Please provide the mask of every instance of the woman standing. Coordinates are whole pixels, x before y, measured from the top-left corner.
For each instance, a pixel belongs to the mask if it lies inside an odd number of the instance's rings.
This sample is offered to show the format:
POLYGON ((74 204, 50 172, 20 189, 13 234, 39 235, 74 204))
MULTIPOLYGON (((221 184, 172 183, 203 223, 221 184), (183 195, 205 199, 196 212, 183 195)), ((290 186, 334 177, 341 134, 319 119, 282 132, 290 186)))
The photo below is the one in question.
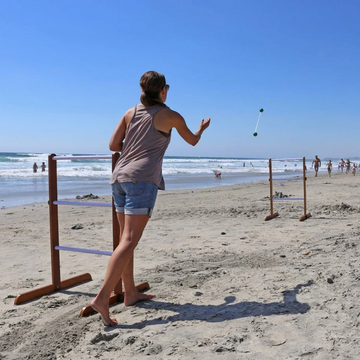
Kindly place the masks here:
POLYGON ((117 324, 116 319, 111 319, 109 315, 109 297, 121 278, 124 285, 124 303, 127 307, 141 300, 152 299, 155 295, 142 294, 135 287, 133 271, 134 263, 133 252, 142 235, 154 207, 158 190, 164 190, 165 186, 162 174, 162 163, 165 152, 170 142, 172 128, 175 128, 181 137, 189 144, 195 146, 200 139, 203 132, 210 124, 210 118, 201 121, 199 128, 195 133, 191 132, 182 116, 165 105, 170 86, 166 82, 164 74, 153 71, 148 71, 140 78, 140 85, 142 92, 140 99, 141 103, 130 109, 124 114, 114 131, 109 144, 110 150, 122 152, 114 170, 111 180, 113 196, 120 228, 120 242, 110 258, 102 287, 97 295, 91 303, 92 308, 100 313, 102 320, 106 326, 113 326, 117 324))

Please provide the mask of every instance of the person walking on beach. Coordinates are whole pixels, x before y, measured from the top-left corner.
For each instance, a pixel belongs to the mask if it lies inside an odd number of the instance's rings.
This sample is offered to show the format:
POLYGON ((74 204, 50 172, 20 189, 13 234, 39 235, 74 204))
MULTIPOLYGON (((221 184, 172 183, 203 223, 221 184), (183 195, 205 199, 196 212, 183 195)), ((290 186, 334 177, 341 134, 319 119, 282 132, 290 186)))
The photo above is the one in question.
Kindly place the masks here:
POLYGON ((327 168, 329 176, 330 178, 331 176, 332 166, 332 162, 330 159, 329 162, 327 164, 327 168))
POLYGON ((162 174, 162 163, 165 152, 170 142, 172 129, 175 128, 181 137, 189 144, 195 146, 199 141, 203 132, 210 124, 210 118, 201 120, 198 130, 194 133, 190 131, 183 117, 165 105, 170 86, 166 82, 165 75, 154 71, 148 71, 141 76, 140 85, 142 93, 140 97, 141 104, 129 109, 123 116, 113 132, 109 145, 110 150, 121 152, 120 157, 116 164, 111 179, 112 191, 120 229, 120 242, 109 260, 103 284, 99 292, 91 302, 92 309, 100 313, 103 323, 107 326, 115 326, 118 320, 109 318, 109 298, 113 290, 117 293, 117 289, 121 288, 121 278, 124 285, 124 302, 126 306, 132 305, 141 300, 147 300, 152 298, 156 295, 141 294, 135 287, 133 271, 134 263, 134 250, 141 237, 154 208, 158 190, 164 190, 165 186, 162 174))
POLYGON ((343 159, 341 159, 339 163, 339 164, 341 171, 342 172, 343 172, 345 163, 343 159))
POLYGON ((33 173, 37 173, 38 167, 36 162, 34 162, 33 167, 33 173))
POLYGON ((347 175, 350 171, 350 169, 351 163, 349 159, 348 158, 345 162, 345 166, 346 170, 345 171, 347 175))
POLYGON ((312 166, 314 166, 315 174, 315 176, 316 178, 318 173, 319 167, 321 167, 321 161, 316 154, 315 157, 312 163, 312 166))

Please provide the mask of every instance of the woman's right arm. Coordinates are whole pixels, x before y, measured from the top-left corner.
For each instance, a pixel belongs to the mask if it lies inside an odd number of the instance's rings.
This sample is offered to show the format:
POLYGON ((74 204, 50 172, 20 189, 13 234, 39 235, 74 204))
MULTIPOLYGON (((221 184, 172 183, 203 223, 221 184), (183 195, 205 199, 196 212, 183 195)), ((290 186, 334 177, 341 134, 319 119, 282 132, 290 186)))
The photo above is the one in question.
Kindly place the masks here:
POLYGON ((210 118, 205 119, 207 120, 202 119, 199 126, 199 129, 194 133, 188 128, 186 123, 183 117, 179 114, 173 111, 172 118, 172 123, 173 127, 175 127, 179 134, 185 141, 191 145, 195 146, 199 141, 204 130, 208 128, 210 124, 210 118))

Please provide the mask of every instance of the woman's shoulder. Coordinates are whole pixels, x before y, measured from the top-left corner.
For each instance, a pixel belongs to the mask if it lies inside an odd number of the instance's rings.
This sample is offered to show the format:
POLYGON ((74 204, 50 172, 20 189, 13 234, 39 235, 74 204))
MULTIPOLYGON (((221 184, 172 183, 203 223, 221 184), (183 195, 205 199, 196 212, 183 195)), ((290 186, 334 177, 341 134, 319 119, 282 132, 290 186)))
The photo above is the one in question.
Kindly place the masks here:
POLYGON ((168 117, 173 119, 182 118, 182 117, 177 111, 173 110, 166 105, 165 106, 163 110, 162 108, 162 113, 168 117))
POLYGON ((123 117, 125 121, 127 126, 130 123, 134 116, 138 105, 135 105, 135 106, 128 109, 123 116, 123 117))

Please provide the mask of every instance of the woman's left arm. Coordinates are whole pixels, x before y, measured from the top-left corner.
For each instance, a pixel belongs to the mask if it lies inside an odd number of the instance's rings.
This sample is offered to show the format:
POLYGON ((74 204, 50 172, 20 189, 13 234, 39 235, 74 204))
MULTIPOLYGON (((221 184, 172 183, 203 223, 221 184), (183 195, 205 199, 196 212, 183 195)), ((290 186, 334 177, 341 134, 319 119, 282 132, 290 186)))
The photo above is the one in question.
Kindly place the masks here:
POLYGON ((121 152, 123 148, 123 140, 124 142, 126 128, 125 115, 121 118, 121 119, 119 123, 117 125, 111 137, 109 144, 109 149, 112 151, 116 151, 121 152))
POLYGON ((123 116, 117 125, 111 137, 109 144, 109 149, 112 151, 116 151, 121 152, 123 148, 123 141, 124 143, 126 129, 128 125, 132 119, 134 115, 134 109, 132 108, 127 111, 123 116))

